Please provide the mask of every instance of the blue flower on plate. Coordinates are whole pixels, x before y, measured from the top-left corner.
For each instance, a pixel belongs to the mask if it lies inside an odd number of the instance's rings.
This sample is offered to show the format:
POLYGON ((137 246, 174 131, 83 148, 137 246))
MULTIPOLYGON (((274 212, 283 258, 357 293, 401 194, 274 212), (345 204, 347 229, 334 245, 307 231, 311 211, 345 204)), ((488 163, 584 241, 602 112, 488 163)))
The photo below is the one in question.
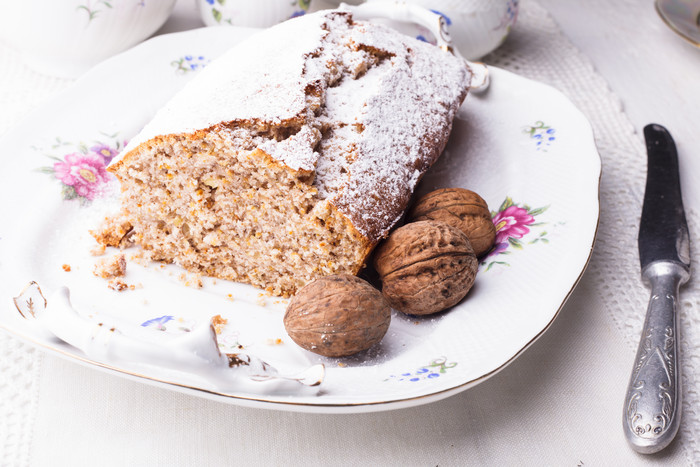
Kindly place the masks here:
POLYGON ((151 319, 146 321, 141 324, 142 327, 154 327, 159 330, 165 330, 164 324, 174 319, 174 316, 167 315, 163 315, 163 316, 156 318, 151 319))
POLYGON ((176 72, 179 74, 185 74, 192 71, 196 71, 201 69, 208 65, 211 61, 204 56, 200 55, 184 55, 178 59, 171 62, 171 65, 176 68, 176 72))
POLYGON ((528 134, 531 139, 535 141, 536 149, 546 152, 546 148, 556 140, 555 132, 556 133, 555 129, 547 125, 542 121, 538 121, 534 124, 523 129, 524 133, 528 134))
POLYGON ((413 372, 409 372, 401 373, 397 375, 393 374, 383 381, 395 380, 393 381, 412 382, 416 382, 424 380, 430 380, 438 378, 450 368, 454 368, 457 364, 456 362, 448 362, 445 356, 432 361, 430 364, 423 366, 413 372))

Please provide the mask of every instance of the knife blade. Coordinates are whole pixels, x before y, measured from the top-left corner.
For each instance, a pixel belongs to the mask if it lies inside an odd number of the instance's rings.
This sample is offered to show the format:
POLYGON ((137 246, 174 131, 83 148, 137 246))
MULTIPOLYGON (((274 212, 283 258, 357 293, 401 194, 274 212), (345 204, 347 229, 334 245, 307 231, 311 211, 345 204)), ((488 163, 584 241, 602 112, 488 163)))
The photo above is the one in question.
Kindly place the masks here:
POLYGON ((679 354, 678 309, 679 287, 690 278, 690 261, 689 234, 682 201, 677 151, 670 133, 661 125, 649 124, 644 129, 648 158, 647 179, 638 239, 638 243, 642 277, 651 287, 651 295, 639 345, 629 383, 624 404, 623 425, 627 440, 636 451, 647 454, 657 452, 666 447, 674 438, 679 428, 681 415, 681 398, 679 354))

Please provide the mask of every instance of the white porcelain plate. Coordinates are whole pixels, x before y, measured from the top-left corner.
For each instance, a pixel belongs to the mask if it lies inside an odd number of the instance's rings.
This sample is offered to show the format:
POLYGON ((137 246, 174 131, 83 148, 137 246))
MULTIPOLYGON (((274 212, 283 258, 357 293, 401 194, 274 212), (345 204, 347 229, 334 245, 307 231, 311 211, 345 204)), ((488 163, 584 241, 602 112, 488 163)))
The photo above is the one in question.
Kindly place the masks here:
POLYGON ((116 210, 116 184, 104 171, 104 164, 151 118, 156 110, 206 64, 253 31, 234 28, 212 28, 158 37, 95 67, 66 92, 26 120, 3 140, 1 147, 0 297, 0 327, 47 351, 94 367, 152 384, 226 402, 286 410, 344 413, 392 409, 435 401, 474 386, 505 367, 549 327, 579 279, 589 259, 598 223, 600 162, 590 126, 581 113, 557 90, 492 67, 491 85, 485 94, 469 96, 455 121, 447 151, 421 182, 420 193, 439 187, 465 187, 481 193, 491 207, 498 230, 497 248, 481 264, 475 286, 461 304, 437 316, 418 318, 394 313, 388 333, 379 345, 355 357, 340 359, 321 358, 296 346, 285 333, 282 322, 286 301, 263 294, 249 286, 205 278, 202 283, 176 266, 164 266, 138 260, 138 249, 127 249, 126 291, 108 289, 107 281, 92 275, 97 258, 89 253, 95 243, 87 231, 97 226, 104 213, 116 210), (285 373, 294 373, 318 362, 326 364, 324 383, 311 388, 294 383, 240 381, 239 386, 222 390, 200 376, 137 362, 117 365, 94 360, 45 332, 36 322, 21 318, 12 301, 29 281, 37 281, 49 301, 62 284, 70 288, 73 305, 85 318, 113 323, 122 333, 160 341, 207 324, 214 314, 227 319, 218 341, 227 353, 242 348, 285 373))

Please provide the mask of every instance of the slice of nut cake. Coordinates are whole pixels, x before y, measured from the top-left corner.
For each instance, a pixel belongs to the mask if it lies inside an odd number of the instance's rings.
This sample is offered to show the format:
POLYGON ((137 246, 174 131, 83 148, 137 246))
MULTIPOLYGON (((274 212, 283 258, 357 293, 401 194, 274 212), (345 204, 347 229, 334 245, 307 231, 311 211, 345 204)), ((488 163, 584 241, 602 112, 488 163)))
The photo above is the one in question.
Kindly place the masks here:
POLYGON ((464 61, 431 45, 406 37, 384 26, 353 21, 351 13, 331 10, 296 18, 255 35, 211 63, 163 108, 108 168, 122 181, 122 210, 111 225, 132 225, 128 238, 151 252, 152 259, 178 263, 187 269, 216 277, 253 284, 277 295, 289 295, 318 276, 339 273, 357 274, 374 246, 400 218, 419 179, 441 153, 448 139, 453 117, 465 97, 471 75, 464 61))

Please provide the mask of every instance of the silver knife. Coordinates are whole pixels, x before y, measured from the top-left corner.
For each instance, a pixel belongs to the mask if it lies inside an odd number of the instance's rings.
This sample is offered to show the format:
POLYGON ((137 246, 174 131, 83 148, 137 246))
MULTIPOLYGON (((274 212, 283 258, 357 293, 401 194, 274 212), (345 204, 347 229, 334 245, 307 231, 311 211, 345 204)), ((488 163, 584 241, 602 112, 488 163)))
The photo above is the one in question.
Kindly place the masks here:
POLYGON ((690 277, 689 235, 681 195, 677 151, 672 137, 664 127, 651 123, 644 128, 648 157, 647 179, 638 240, 642 277, 651 285, 651 296, 639 345, 624 404, 623 425, 627 440, 636 451, 647 454, 657 452, 666 447, 674 438, 679 428, 681 415, 681 383, 679 358, 678 303, 679 289, 690 277))

